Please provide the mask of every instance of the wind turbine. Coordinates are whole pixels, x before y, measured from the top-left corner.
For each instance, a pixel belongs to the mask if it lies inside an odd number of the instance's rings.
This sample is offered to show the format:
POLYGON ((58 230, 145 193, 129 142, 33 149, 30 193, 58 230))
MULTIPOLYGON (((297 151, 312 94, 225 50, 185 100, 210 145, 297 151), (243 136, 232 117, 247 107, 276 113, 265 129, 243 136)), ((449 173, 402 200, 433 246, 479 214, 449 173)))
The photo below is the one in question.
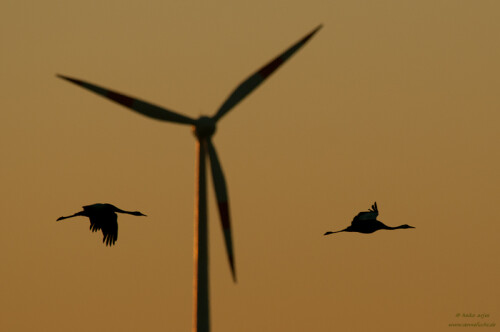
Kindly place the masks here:
POLYGON ((246 79, 233 91, 218 110, 212 117, 204 116, 195 119, 132 97, 77 79, 57 74, 57 76, 109 99, 148 117, 169 122, 191 125, 197 140, 197 157, 196 161, 197 177, 194 235, 194 306, 193 331, 210 331, 209 310, 208 237, 206 184, 206 156, 208 152, 220 218, 225 240, 225 244, 233 280, 236 281, 228 198, 225 178, 214 146, 211 139, 216 130, 216 124, 221 118, 256 88, 308 41, 323 25, 319 25, 315 29, 246 79))

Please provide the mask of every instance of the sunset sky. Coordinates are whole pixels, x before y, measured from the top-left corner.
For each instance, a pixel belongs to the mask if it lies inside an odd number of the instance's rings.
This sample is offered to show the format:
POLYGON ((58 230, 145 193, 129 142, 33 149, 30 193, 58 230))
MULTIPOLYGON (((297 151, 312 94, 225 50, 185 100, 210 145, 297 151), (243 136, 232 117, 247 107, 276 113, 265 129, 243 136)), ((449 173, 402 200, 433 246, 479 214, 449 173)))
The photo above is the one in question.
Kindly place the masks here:
POLYGON ((193 232, 195 175, 195 140, 190 127, 151 120, 56 77, 57 73, 85 80, 165 107, 188 116, 213 115, 232 90, 247 77, 320 24, 324 27, 280 69, 220 121, 214 140, 226 177, 230 199, 237 284, 232 283, 213 191, 209 181, 211 319, 213 332, 453 331, 449 324, 486 323, 500 325, 499 205, 500 201, 500 5, 498 1, 385 0, 237 1, 59 0, 31 1, 3 0, 0 4, 0 129, 2 230, 0 234, 0 331, 190 331, 192 323, 193 232), (90 233, 88 218, 81 217, 55 222, 58 217, 81 211, 81 206, 100 202, 113 204, 125 210, 140 210, 148 217, 119 216, 119 238, 114 248, 102 245, 102 234, 90 233), (380 210, 379 220, 390 226, 409 224, 415 229, 376 232, 372 234, 341 233, 323 237, 324 231, 345 229, 358 212, 365 211, 376 201, 380 210))

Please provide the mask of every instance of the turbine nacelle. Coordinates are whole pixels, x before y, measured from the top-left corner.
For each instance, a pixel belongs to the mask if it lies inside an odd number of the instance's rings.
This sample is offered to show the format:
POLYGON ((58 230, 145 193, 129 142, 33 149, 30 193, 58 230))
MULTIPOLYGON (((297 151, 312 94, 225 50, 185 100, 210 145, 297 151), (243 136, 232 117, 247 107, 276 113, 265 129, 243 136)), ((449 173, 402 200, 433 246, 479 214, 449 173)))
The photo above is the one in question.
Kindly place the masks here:
POLYGON ((195 123, 193 127, 193 132, 195 136, 199 139, 208 138, 212 136, 215 133, 216 129, 216 120, 210 117, 204 116, 202 116, 196 120, 195 119, 195 123))

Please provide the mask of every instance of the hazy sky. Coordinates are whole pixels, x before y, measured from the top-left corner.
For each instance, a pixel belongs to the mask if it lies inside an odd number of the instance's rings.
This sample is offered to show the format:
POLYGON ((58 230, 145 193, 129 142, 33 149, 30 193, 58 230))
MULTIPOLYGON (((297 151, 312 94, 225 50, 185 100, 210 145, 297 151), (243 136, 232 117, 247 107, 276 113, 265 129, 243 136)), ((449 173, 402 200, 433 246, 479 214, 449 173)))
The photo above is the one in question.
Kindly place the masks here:
POLYGON ((238 284, 232 283, 211 185, 209 189, 212 331, 446 331, 451 323, 494 323, 500 326, 499 245, 500 130, 500 3, 496 1, 385 0, 377 1, 209 1, 31 1, 3 0, 0 4, 0 129, 2 230, 0 234, 0 331, 191 331, 195 140, 189 127, 151 120, 55 77, 56 72, 82 79, 140 98, 190 116, 212 115, 238 83, 321 23, 325 27, 287 63, 219 122, 214 140, 228 181, 238 284), (120 215, 118 243, 112 249, 101 244, 102 235, 89 232, 88 218, 77 218, 57 223, 56 218, 79 211, 82 205, 106 201, 127 210, 141 210, 148 218, 120 215), (344 229, 359 211, 367 210, 374 201, 378 203, 381 221, 392 226, 411 224, 415 229, 377 232, 371 235, 344 233, 323 237, 324 231, 344 229), (468 313, 490 317, 456 317, 468 313))

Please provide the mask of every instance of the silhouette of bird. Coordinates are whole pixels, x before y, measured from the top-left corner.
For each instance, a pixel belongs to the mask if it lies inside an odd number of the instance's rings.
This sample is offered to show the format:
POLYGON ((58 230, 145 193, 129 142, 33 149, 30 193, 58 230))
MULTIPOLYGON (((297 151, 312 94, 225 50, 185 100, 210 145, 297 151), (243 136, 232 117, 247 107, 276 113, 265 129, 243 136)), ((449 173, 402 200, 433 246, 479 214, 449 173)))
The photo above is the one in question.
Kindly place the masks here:
POLYGON ((376 219, 378 215, 377 203, 375 202, 369 211, 360 212, 357 216, 355 216, 350 226, 342 230, 333 232, 331 231, 326 232, 324 235, 329 235, 334 233, 345 232, 356 232, 368 234, 383 229, 388 230, 401 229, 416 228, 406 224, 395 227, 386 226, 386 225, 376 219))
POLYGON ((83 206, 83 210, 72 215, 58 218, 57 221, 78 216, 84 216, 90 218, 90 231, 95 232, 101 230, 103 234, 103 243, 106 243, 106 246, 115 244, 118 234, 118 229, 117 216, 116 212, 121 213, 125 213, 137 216, 146 216, 138 211, 125 211, 118 208, 111 204, 106 204, 98 203, 91 205, 83 206))

